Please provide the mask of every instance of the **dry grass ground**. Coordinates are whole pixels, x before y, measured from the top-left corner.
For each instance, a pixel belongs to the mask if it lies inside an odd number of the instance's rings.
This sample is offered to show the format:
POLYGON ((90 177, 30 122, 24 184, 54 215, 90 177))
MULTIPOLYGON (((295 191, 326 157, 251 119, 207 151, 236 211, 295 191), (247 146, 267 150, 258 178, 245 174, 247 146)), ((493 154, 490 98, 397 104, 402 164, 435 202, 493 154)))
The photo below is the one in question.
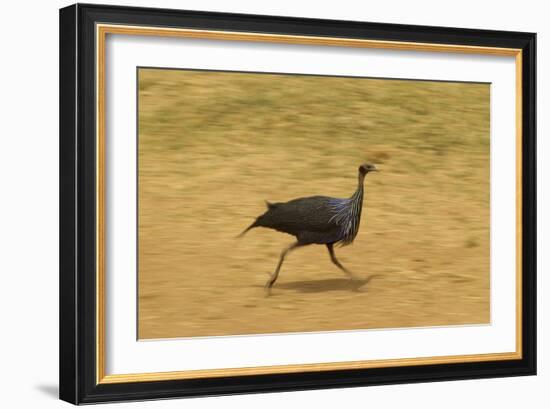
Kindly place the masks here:
POLYGON ((139 71, 139 338, 155 338, 489 323, 489 288, 489 84, 475 84, 143 69, 139 71), (351 283, 330 261, 325 246, 311 246, 296 250, 287 258, 271 297, 265 297, 263 286, 276 265, 281 249, 294 240, 291 236, 265 229, 254 229, 241 239, 234 238, 264 210, 264 200, 281 201, 318 194, 345 198, 355 190, 357 166, 366 161, 375 162, 382 172, 368 175, 361 228, 353 245, 335 250, 342 263, 364 279, 351 283))

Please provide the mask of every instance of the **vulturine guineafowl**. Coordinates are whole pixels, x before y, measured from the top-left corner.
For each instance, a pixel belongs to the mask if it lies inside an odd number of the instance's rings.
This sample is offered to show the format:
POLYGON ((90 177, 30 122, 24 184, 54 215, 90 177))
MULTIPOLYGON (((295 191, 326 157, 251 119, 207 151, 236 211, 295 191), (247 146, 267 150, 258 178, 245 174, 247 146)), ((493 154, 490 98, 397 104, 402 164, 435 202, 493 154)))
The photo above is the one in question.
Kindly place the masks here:
POLYGON ((353 242, 358 232, 360 223, 364 192, 364 178, 370 171, 378 171, 375 165, 367 163, 360 166, 358 170, 358 187, 350 198, 335 198, 323 196, 315 196, 295 199, 284 203, 272 203, 266 202, 268 208, 266 212, 258 217, 252 224, 241 233, 239 237, 251 229, 257 227, 264 227, 290 234, 296 237, 297 241, 285 248, 282 252, 276 269, 267 282, 266 289, 269 293, 277 278, 283 262, 287 254, 292 250, 302 246, 313 244, 321 244, 326 245, 330 256, 333 263, 353 279, 353 274, 341 264, 335 256, 334 249, 335 244, 347 245, 353 242))

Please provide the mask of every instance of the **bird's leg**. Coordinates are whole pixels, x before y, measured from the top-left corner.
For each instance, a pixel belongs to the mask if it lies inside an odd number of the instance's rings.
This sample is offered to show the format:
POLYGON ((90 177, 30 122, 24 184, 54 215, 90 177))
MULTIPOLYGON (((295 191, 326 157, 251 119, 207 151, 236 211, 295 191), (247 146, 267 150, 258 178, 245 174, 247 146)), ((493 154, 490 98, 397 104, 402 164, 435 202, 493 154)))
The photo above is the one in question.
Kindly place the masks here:
POLYGON ((334 252, 333 245, 334 244, 330 243, 326 245, 328 249, 331 259, 334 264, 348 275, 351 280, 355 278, 352 272, 345 268, 339 261, 336 257, 334 252))
POLYGON ((268 294, 269 295, 271 291, 271 288, 275 282, 277 280, 280 269, 287 254, 292 250, 303 245, 298 242, 295 242, 283 250, 281 254, 280 259, 277 266, 275 271, 270 277, 265 286, 266 290, 268 294))

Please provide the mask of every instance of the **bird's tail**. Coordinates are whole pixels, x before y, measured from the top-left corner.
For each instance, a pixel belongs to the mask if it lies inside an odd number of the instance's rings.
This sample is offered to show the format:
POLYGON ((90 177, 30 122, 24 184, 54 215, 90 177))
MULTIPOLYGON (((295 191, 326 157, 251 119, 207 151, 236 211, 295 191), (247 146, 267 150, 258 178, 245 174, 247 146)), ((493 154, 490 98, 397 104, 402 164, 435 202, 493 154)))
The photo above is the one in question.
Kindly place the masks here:
POLYGON ((243 232, 236 236, 236 238, 240 238, 244 236, 248 231, 256 227, 265 226, 265 217, 268 212, 269 214, 269 211, 274 209, 280 205, 280 203, 271 203, 266 200, 265 202, 267 209, 268 209, 266 213, 257 217, 255 221, 243 231, 243 232))
POLYGON ((238 235, 237 234, 236 238, 240 238, 244 236, 247 232, 253 228, 258 227, 257 220, 256 220, 242 232, 238 235))

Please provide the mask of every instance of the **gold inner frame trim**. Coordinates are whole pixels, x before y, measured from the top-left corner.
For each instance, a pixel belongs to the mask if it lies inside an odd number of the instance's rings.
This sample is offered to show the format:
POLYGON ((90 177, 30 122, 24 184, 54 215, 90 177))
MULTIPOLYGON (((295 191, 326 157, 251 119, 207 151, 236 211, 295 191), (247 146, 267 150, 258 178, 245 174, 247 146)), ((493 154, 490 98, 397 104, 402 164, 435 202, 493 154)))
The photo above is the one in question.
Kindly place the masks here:
POLYGON ((97 221, 96 264, 96 384, 103 384, 171 380, 287 373, 411 366, 422 365, 510 360, 522 359, 522 156, 522 49, 442 44, 405 42, 310 36, 302 36, 240 32, 103 24, 96 24, 96 146, 97 152, 96 175, 97 221), (104 263, 105 241, 105 211, 104 207, 105 191, 105 45, 107 34, 207 39, 214 40, 259 42, 307 45, 315 45, 411 51, 459 53, 506 56, 515 56, 516 72, 516 350, 512 352, 376 360, 251 367, 126 374, 105 375, 105 267, 104 263))

